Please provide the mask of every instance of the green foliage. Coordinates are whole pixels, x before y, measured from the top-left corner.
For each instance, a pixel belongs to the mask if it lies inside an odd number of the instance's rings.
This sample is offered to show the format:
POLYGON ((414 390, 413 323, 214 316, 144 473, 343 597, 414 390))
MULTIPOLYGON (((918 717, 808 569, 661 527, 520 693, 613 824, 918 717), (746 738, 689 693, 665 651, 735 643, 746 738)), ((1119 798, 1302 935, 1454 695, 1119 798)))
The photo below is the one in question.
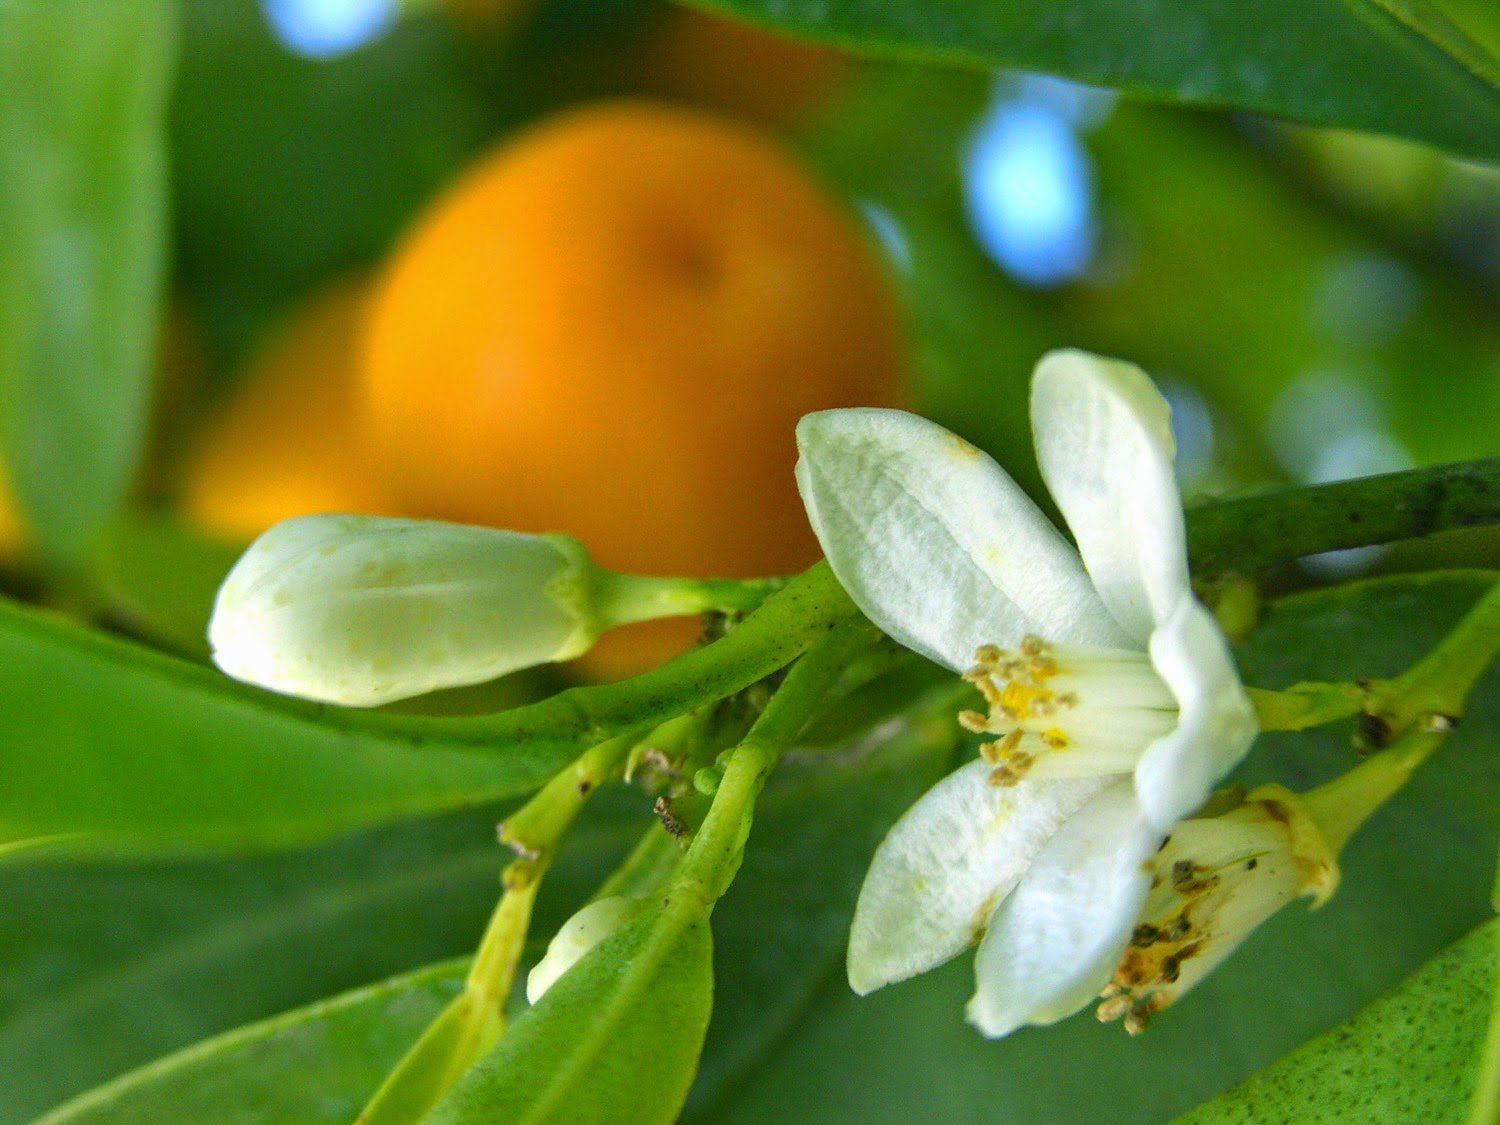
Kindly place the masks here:
POLYGON ((415 744, 412 730, 377 730, 367 716, 269 700, 265 694, 235 685, 216 672, 30 610, 0 606, 0 707, 10 718, 0 754, 7 782, 0 794, 0 835, 8 838, 80 831, 185 842, 285 841, 329 833, 399 816, 481 802, 525 790, 545 772, 548 763, 522 751, 504 757, 470 745, 415 744))
POLYGON ((123 503, 141 452, 146 422, 166 239, 166 177, 163 125, 176 44, 174 5, 167 0, 102 5, 85 0, 16 0, 0 9, 0 219, 0 432, 15 487, 47 556, 76 566, 96 535, 123 503))
POLYGON ((208 657, 206 630, 217 589, 242 551, 242 547, 211 540, 180 522, 169 518, 134 515, 117 521, 107 529, 92 562, 90 575, 111 615, 121 626, 170 650, 201 658, 208 657))
POLYGON ((1244 4, 1229 0, 1194 0, 1165 7, 1143 0, 1126 3, 1088 0, 932 0, 919 5, 869 3, 864 0, 694 0, 698 3, 792 31, 873 52, 933 60, 1037 70, 1124 90, 1157 100, 1257 110, 1306 122, 1403 135, 1483 158, 1500 158, 1500 65, 1425 0, 1310 0, 1297 4, 1244 4))
MULTIPOLYGON (((1187 487, 1220 490, 1308 471, 1277 442, 1289 391, 1322 378, 1347 391, 1346 425, 1365 412, 1421 465, 1493 454, 1493 428, 1482 423, 1500 412, 1500 381, 1493 377, 1500 334, 1483 286, 1457 277, 1420 244, 1398 246, 1389 230, 1357 222, 1300 183, 1297 156, 1273 137, 1246 135, 1223 120, 1125 102, 1080 138, 1094 169, 1100 259, 1085 281, 1046 293, 1016 285, 987 257, 968 228, 961 156, 991 100, 1012 96, 1006 84, 964 71, 885 65, 873 68, 801 138, 808 156, 844 195, 881 209, 895 230, 891 267, 907 306, 918 409, 995 454, 1034 493, 1041 492, 1031 453, 1026 383, 1035 358, 1050 347, 1077 345, 1138 360, 1147 370, 1184 381, 1204 396, 1213 426, 1211 477, 1187 480, 1187 487), (1370 277, 1391 277, 1406 295, 1382 302, 1370 277)), ((1400 180, 1420 155, 1413 145, 1385 174, 1400 180)))
MULTIPOLYGON (((302 851, 247 858, 156 861, 77 859, 45 852, 0 868, 0 898, 35 924, 0 933, 0 1070, 18 1077, 0 1087, 0 1122, 20 1122, 62 1099, 191 1042, 371 979, 472 948, 492 904, 501 857, 493 844, 493 812, 418 821, 302 851)), ((714 1014, 693 1103, 722 1094, 794 1020, 842 955, 848 920, 865 865, 883 831, 942 769, 953 734, 911 731, 869 757, 830 768, 821 754, 788 762, 761 799, 754 841, 734 886, 716 910, 714 1014)), ((639 802, 620 799, 575 827, 544 884, 535 932, 548 935, 579 904, 639 830, 639 802)), ((193 1069, 165 1071, 156 1081, 207 1081, 222 1089, 232 1078, 193 1069)), ((298 1062, 288 1057, 278 1079, 262 1055, 266 1083, 295 1084, 298 1062)), ((236 1069, 240 1055, 220 1052, 203 1058, 200 1067, 236 1069)), ((423 1022, 406 1025, 413 1040, 423 1022)), ((381 1074, 360 1093, 367 1099, 381 1074)))
POLYGON ((713 993, 712 946, 707 903, 680 886, 662 898, 661 903, 592 950, 509 1028, 497 1045, 466 1074, 426 1119, 434 1123, 571 1121, 582 1123, 672 1121, 691 1083, 709 1017, 713 993))
POLYGON ((409 1040, 462 985, 462 964, 437 966, 319 1003, 205 1042, 94 1091, 39 1119, 52 1125, 91 1122, 147 1125, 167 1120, 346 1122, 357 1116, 366 1093, 401 1054, 409 1040))
MULTIPOLYGON (((11 1125, 148 1061, 222 1032, 433 961, 469 952, 493 900, 498 865, 492 835, 495 812, 483 810, 383 829, 314 848, 242 858, 155 859, 76 856, 57 846, 17 856, 0 865, 0 895, 10 916, 26 923, 0 928, 0 1073, 0 1120, 11 1125)), ((617 822, 579 832, 568 862, 553 873, 555 890, 577 897, 626 841, 617 822)), ((561 920, 550 907, 543 924, 561 920)))
MULTIPOLYGON (((372 263, 431 194, 489 141, 548 106, 633 85, 631 54, 655 7, 644 0, 542 2, 508 45, 479 42, 432 12, 407 20, 385 40, 331 63, 294 59, 274 43, 255 0, 183 2, 182 56, 164 140, 179 6, 13 0, 0 9, 0 441, 46 556, 37 583, 83 600, 94 618, 193 659, 181 661, 21 605, 0 604, 0 900, 18 924, 0 928, 0 1122, 21 1122, 72 1097, 54 1120, 349 1120, 452 995, 496 893, 495 803, 531 790, 587 746, 741 690, 786 667, 850 610, 827 571, 816 571, 716 644, 632 684, 576 690, 500 715, 460 718, 322 708, 230 684, 202 665, 205 615, 231 555, 167 520, 120 512, 141 448, 165 245, 174 241, 176 279, 223 360, 241 352, 268 317, 335 272, 372 263), (165 148, 171 156, 175 238, 165 238, 165 148)), ((1326 190, 1303 158, 1328 139, 1128 103, 1077 134, 1092 163, 1102 246, 1087 279, 1049 293, 1022 288, 995 267, 971 234, 960 156, 985 110, 1014 92, 995 64, 1048 71, 1183 105, 1234 108, 1415 138, 1463 154, 1500 159, 1499 21, 1483 0, 1442 0, 1481 49, 1421 0, 1312 0, 1299 4, 1069 0, 701 0, 701 4, 872 53, 970 66, 865 66, 797 141, 829 185, 879 219, 910 326, 916 402, 1034 483, 1023 378, 1046 347, 1076 343, 1126 355, 1203 391, 1216 433, 1214 488, 1294 472, 1271 431, 1288 389, 1323 371, 1369 392, 1386 431, 1419 463, 1492 453, 1500 338, 1480 259, 1456 264, 1487 212, 1443 212, 1454 167, 1436 153, 1339 139, 1403 192, 1420 169, 1432 213, 1380 220, 1326 190), (1329 302, 1360 301, 1359 269, 1374 263, 1409 288, 1402 310, 1372 304, 1381 331, 1365 336, 1334 323, 1329 302)), ((1329 1119, 1461 1117, 1495 971, 1484 878, 1500 827, 1496 673, 1480 686, 1460 732, 1351 846, 1340 895, 1317 915, 1293 905, 1136 1042, 1085 1017, 987 1044, 961 1023, 968 959, 860 1001, 847 992, 842 963, 849 916, 869 853, 893 820, 951 761, 956 729, 924 718, 864 733, 928 695, 932 669, 906 663, 822 717, 765 791, 738 879, 714 911, 680 894, 608 941, 526 1012, 444 1103, 439 1119, 742 1120, 952 1119, 1157 1122, 1217 1096, 1189 1120, 1309 1119, 1308 1096, 1329 1119)), ((1255 685, 1394 674, 1445 632, 1493 576, 1474 573, 1383 580, 1279 600, 1240 652, 1255 685)), ((1423 497, 1356 481, 1362 528, 1336 537, 1349 503, 1267 493, 1192 516, 1197 574, 1271 561, 1380 535, 1494 519, 1495 494, 1483 464, 1457 472, 1478 489, 1423 497)), ((542 889, 533 936, 553 933, 649 824, 634 790, 599 794, 605 807, 575 828, 542 889)), ((1348 727, 1262 738, 1243 775, 1305 789, 1352 766, 1348 727)))
POLYGON ((575 689, 534 705, 484 719, 438 719, 313 705, 238 686, 216 672, 18 606, 0 606, 0 710, 10 716, 9 736, 0 745, 0 840, 84 830, 109 836, 187 844, 277 843, 314 837, 401 817, 500 799, 535 787, 583 749, 628 730, 644 731, 667 718, 746 687, 783 666, 853 609, 827 568, 817 566, 785 587, 723 641, 686 655, 632 683, 575 689))
MULTIPOLYGON (((1189 1108, 1348 1016, 1486 916, 1487 872, 1471 856, 1493 850, 1500 825, 1500 765, 1482 751, 1500 718, 1490 675, 1454 741, 1350 847, 1341 893, 1318 915, 1292 906, 1137 1042, 1082 1015, 1058 1027, 986 1044, 960 1022, 971 970, 964 962, 858 1001, 843 982, 842 949, 854 893, 875 840, 941 767, 951 732, 910 732, 866 761, 809 757, 767 789, 741 877, 715 913, 716 1010, 689 1116, 697 1120, 758 1120, 771 1111, 801 1119, 858 1113, 876 1121, 902 1119, 918 1102, 954 1118, 1156 1121, 1189 1108)), ((1327 674, 1394 673, 1441 636, 1491 580, 1489 575, 1389 579, 1278 602, 1241 655, 1249 676, 1273 686, 1327 674)), ((461 908, 470 934, 482 923, 489 873, 498 866, 480 818, 445 829, 454 860, 425 861, 393 851, 358 861, 402 891, 375 938, 358 909, 319 943, 330 959, 358 932, 368 960, 385 941, 400 949, 402 928, 444 902, 461 908), (441 869, 470 874, 444 889, 441 869)), ((1288 776, 1299 789, 1339 771, 1353 760, 1345 728, 1312 734, 1266 736, 1246 781, 1288 776)), ((233 944, 203 970, 263 993, 270 961, 298 954, 248 956, 233 944)), ((98 910, 116 926, 153 916, 142 884, 128 882, 98 910)), ((349 893, 331 878, 325 899, 311 870, 288 919, 314 918, 349 893)), ((69 1017, 96 1021, 110 1011, 128 1029, 137 1010, 132 994, 117 993, 104 1005, 69 1017)), ((53 909, 55 931, 37 937, 39 954, 76 926, 81 916, 53 909)), ((116 939, 78 933, 68 944, 96 956, 116 939)), ((45 980, 32 979, 33 1025, 51 1003, 45 980)), ((330 867, 348 866, 368 846, 352 840, 330 867)), ((8 1039, 0 1023, 0 1042, 48 1047, 20 1029, 8 1039)), ((214 860, 202 882, 222 882, 234 867, 214 860)), ((178 976, 171 956, 140 983, 178 976)), ((590 838, 628 842, 624 823, 616 819, 608 836, 590 838)), ((154 894, 174 902, 183 890, 165 883, 154 894)), ((562 915, 555 908, 540 925, 554 927, 562 915)), ((414 848, 427 830, 401 836, 414 848)), ((433 917, 431 941, 448 926, 433 917)))
POLYGON ((1318 1125, 1358 1121, 1459 1122, 1465 1120, 1496 979, 1498 922, 1491 921, 1450 947, 1389 993, 1354 1017, 1181 1119, 1182 1125, 1213 1125, 1288 1119, 1318 1125))

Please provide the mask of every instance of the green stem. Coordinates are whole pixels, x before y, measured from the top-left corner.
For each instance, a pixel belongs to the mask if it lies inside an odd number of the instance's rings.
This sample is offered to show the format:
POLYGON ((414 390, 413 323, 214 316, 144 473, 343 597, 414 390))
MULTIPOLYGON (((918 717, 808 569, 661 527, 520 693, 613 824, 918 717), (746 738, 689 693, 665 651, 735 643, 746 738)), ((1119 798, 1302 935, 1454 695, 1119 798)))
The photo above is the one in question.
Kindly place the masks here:
POLYGON ((1390 745, 1340 777, 1306 794, 1304 800, 1336 853, 1368 817, 1396 793, 1457 725, 1475 683, 1500 652, 1500 586, 1498 582, 1478 601, 1452 631, 1422 659, 1397 678, 1369 687, 1369 699, 1386 705, 1369 713, 1378 720, 1390 745))
POLYGON ((852 658, 878 640, 879 632, 860 617, 842 623, 795 665, 743 740, 730 752, 724 775, 708 814, 678 870, 674 883, 696 883, 708 902, 716 901, 727 889, 737 872, 751 825, 755 801, 778 760, 792 744, 852 658))
POLYGON ((605 781, 619 775, 636 739, 623 736, 589 749, 547 784, 501 827, 501 839, 519 854, 504 871, 505 888, 474 957, 461 994, 453 999, 385 1079, 358 1119, 361 1125, 404 1125, 421 1119, 471 1065, 496 1043, 504 1030, 504 1006, 514 981, 540 883, 563 836, 592 793, 605 781))
POLYGON ((596 574, 593 587, 594 599, 601 629, 657 618, 694 615, 706 612, 746 612, 754 610, 784 582, 779 579, 704 579, 645 577, 600 570, 596 574))
POLYGON ((1301 683, 1280 691, 1247 687, 1262 731, 1296 731, 1332 722, 1363 712, 1368 716, 1367 726, 1377 734, 1376 745, 1383 745, 1419 722, 1441 734, 1455 722, 1476 680, 1500 653, 1500 582, 1484 594, 1452 631, 1416 663, 1394 679, 1359 684, 1301 683))
POLYGON ((619 775, 630 752, 639 738, 632 734, 611 739, 587 750, 569 766, 559 772, 528 802, 501 825, 500 840, 517 852, 523 862, 538 863, 547 859, 590 795, 604 782, 619 775))
POLYGON ((1397 732, 1424 718, 1456 721, 1475 682, 1500 652, 1500 583, 1496 583, 1478 601, 1452 631, 1421 660, 1399 676, 1372 689, 1377 699, 1387 704, 1377 712, 1397 732))
POLYGON ((1354 684, 1330 683, 1301 683, 1281 691, 1247 687, 1247 692, 1256 711, 1259 728, 1263 731, 1298 731, 1325 724, 1357 714, 1364 704, 1364 693, 1354 684))
POLYGON ((643 734, 671 718, 736 693, 790 664, 838 623, 859 613, 824 561, 787 582, 734 629, 710 645, 694 649, 649 672, 623 682, 569 689, 531 705, 494 715, 472 718, 431 718, 350 711, 340 713, 340 721, 354 729, 373 728, 388 736, 393 732, 508 755, 508 768, 520 789, 528 778, 539 783, 586 749, 621 735, 643 734))
POLYGON ((1365 821, 1405 784, 1414 772, 1444 740, 1446 732, 1414 731, 1334 780, 1304 794, 1303 803, 1317 822, 1332 851, 1337 854, 1365 821))
POLYGON ((1310 554, 1425 536, 1444 530, 1500 523, 1500 458, 1488 458, 1315 486, 1276 488, 1251 496, 1197 506, 1187 511, 1188 547, 1195 579, 1226 573, 1251 573, 1276 563, 1310 554))

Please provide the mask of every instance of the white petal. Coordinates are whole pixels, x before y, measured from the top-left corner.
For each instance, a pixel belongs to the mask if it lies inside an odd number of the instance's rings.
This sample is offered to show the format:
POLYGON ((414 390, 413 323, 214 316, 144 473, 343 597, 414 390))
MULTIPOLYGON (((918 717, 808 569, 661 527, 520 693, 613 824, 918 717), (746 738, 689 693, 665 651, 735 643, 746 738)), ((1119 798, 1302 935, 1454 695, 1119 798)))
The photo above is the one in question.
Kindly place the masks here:
POLYGON ((1136 792, 1147 818, 1164 831, 1202 805, 1216 783, 1240 761, 1259 732, 1255 711, 1243 687, 1225 637, 1210 612, 1190 594, 1184 594, 1175 610, 1150 637, 1150 654, 1155 668, 1179 701, 1178 727, 1146 748, 1135 771, 1136 792))
POLYGON ((1013 787, 995 787, 987 782, 993 767, 981 759, 959 769, 928 791, 893 827, 877 851, 863 884, 852 925, 847 967, 850 985, 861 994, 920 973, 951 958, 977 940, 995 904, 1014 887, 1041 846, 1075 811, 1108 783, 1108 779, 1024 781, 1013 787))
POLYGON ((446 687, 482 682, 514 670, 578 655, 592 641, 586 558, 571 540, 439 522, 320 514, 278 523, 255 541, 231 571, 218 594, 208 631, 215 662, 230 676, 280 692, 347 705, 370 706, 446 687))
POLYGON ((1048 353, 1039 363, 1033 380, 1031 406, 1038 460, 1043 475, 1076 540, 1089 575, 1107 607, 1140 645, 1188 588, 1183 511, 1173 472, 1174 445, 1169 425, 1169 407, 1145 373, 1133 365, 1070 349, 1048 353))
POLYGON ((1088 1003, 1109 980, 1127 944, 1150 885, 1148 862, 1163 838, 1145 822, 1129 781, 1116 781, 1083 807, 1050 839, 1013 893, 997 909, 975 959, 977 990, 968 1007, 968 1018, 988 1037, 1001 1037, 1024 1025, 1056 1022, 1088 1003))
POLYGON ((648 904, 646 900, 609 896, 589 903, 568 919, 549 943, 544 956, 529 973, 526 984, 527 1001, 534 1006, 560 977, 594 948, 643 913, 648 904))
POLYGON ((864 613, 898 642, 957 671, 968 667, 980 645, 1014 643, 1028 632, 1056 641, 1117 647, 1128 644, 1083 573, 1078 556, 1024 492, 990 457, 932 422, 895 410, 849 409, 810 414, 799 422, 797 480, 813 527, 836 575, 864 613))

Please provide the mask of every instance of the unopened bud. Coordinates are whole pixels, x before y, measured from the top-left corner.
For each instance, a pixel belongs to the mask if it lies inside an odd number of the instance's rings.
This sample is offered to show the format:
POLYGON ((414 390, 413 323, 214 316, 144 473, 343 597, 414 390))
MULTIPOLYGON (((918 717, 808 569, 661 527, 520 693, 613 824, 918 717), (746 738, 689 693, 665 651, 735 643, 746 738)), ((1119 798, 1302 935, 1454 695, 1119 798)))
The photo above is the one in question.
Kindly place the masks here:
POLYGON ((594 569, 581 545, 566 536, 541 536, 440 522, 342 515, 316 515, 284 521, 264 533, 237 562, 219 591, 208 633, 215 662, 230 676, 280 692, 344 705, 371 706, 444 688, 483 682, 515 670, 578 656, 591 645, 598 631, 590 596, 594 569))
POLYGON ((545 954, 528 975, 526 989, 528 1001, 534 1005, 563 974, 608 937, 621 929, 640 914, 647 904, 644 900, 613 896, 589 903, 565 922, 550 943, 545 954))

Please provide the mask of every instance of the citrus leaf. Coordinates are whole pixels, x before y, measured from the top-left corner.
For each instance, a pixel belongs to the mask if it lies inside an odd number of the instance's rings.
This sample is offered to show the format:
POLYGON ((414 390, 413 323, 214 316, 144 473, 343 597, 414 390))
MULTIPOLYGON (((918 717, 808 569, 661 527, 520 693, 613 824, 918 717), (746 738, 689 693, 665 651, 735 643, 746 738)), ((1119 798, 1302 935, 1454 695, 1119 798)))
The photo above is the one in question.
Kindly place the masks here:
MULTIPOLYGON (((239 858, 144 859, 72 858, 57 849, 0 867, 0 900, 31 925, 0 930, 0 1074, 0 1123, 24 1122, 62 1099, 204 1037, 423 962, 466 952, 478 938, 495 895, 494 811, 478 810, 384 828, 312 849, 239 858)), ((864 868, 883 830, 937 775, 948 755, 952 731, 911 731, 872 753, 846 759, 826 750, 785 761, 760 800, 753 841, 734 885, 714 911, 715 1011, 692 1099, 700 1103, 723 1091, 797 1016, 843 953, 848 919, 864 868)), ((640 832, 640 803, 633 793, 605 790, 573 831, 543 885, 532 933, 547 936, 579 905, 640 832)), ((204 1065, 184 1074, 229 1088, 204 1065)), ((237 1067, 238 1055, 220 1053, 217 1065, 237 1067)))
MULTIPOLYGON (((24 925, 0 926, 0 1102, 0 1124, 23 1123, 64 1100, 193 1043, 419 966, 471 953, 492 910, 505 857, 495 844, 494 828, 504 809, 483 808, 390 826, 312 847, 243 856, 161 857, 78 854, 76 844, 39 847, 0 863, 0 903, 24 925)), ((540 934, 557 928, 640 834, 641 801, 635 793, 607 788, 571 832, 541 891, 534 920, 540 934)))
POLYGON ((109 525, 100 540, 90 573, 108 607, 109 614, 133 632, 176 652, 205 659, 209 653, 206 631, 217 589, 243 550, 243 545, 233 545, 210 538, 175 519, 129 514, 109 525))
POLYGON ((163 0, 98 5, 90 0, 15 0, 0 7, 0 223, 0 423, 14 486, 44 553, 64 562, 78 563, 95 535, 121 506, 143 447, 166 237, 165 108, 175 54, 175 5, 163 0))
POLYGON ((151 1125, 164 1121, 248 1121, 347 1122, 355 1118, 369 1092, 400 1056, 410 1039, 462 988, 465 962, 449 962, 352 992, 210 1039, 96 1089, 40 1118, 36 1125, 80 1125, 88 1122, 151 1125))
POLYGON ((707 905, 693 893, 676 887, 656 907, 601 943, 560 978, 535 1006, 520 1016, 485 1057, 473 1066, 425 1120, 435 1125, 507 1121, 519 1125, 557 1121, 630 1124, 674 1121, 692 1080, 713 1004, 712 945, 707 905))
POLYGON ((1251 4, 1230 0, 1189 0, 1165 6, 1148 0, 931 0, 922 3, 871 3, 866 0, 694 0, 700 4, 790 31, 876 53, 1041 71, 1169 102, 1253 110, 1308 123, 1396 134, 1486 159, 1500 159, 1500 65, 1424 0, 1324 0, 1251 4))
POLYGON ((290 704, 235 684, 208 668, 180 661, 37 612, 0 605, 0 711, 5 729, 0 741, 0 834, 14 836, 75 832, 215 843, 274 842, 303 839, 398 817, 504 797, 533 785, 548 764, 523 751, 501 756, 426 724, 376 727, 369 716, 290 704))
POLYGON ((1244 1125, 1273 1120, 1294 1120, 1309 1125, 1326 1125, 1354 1121, 1462 1121, 1469 1106, 1493 990, 1500 922, 1490 921, 1450 947, 1393 990, 1355 1016, 1205 1105, 1179 1119, 1182 1125, 1244 1125))

